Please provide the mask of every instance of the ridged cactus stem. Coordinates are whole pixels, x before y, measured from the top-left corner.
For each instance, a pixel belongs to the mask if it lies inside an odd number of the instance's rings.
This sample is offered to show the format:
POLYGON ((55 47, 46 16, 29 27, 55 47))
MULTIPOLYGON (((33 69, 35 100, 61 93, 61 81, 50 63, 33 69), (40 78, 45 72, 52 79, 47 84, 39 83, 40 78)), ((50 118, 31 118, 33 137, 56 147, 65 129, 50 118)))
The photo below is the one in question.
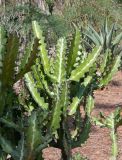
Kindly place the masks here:
POLYGON ((112 155, 111 160, 117 160, 118 152, 117 138, 117 134, 115 128, 114 117, 113 112, 111 116, 113 117, 113 121, 111 122, 112 124, 112 126, 110 135, 112 143, 112 150, 111 148, 112 155))
POLYGON ((62 151, 62 160, 71 160, 71 156, 72 158, 71 153, 71 144, 68 137, 69 135, 69 133, 67 133, 67 127, 66 129, 67 122, 65 121, 67 121, 66 117, 62 116, 62 119, 60 125, 60 129, 58 131, 59 136, 58 143, 56 144, 60 145, 57 147, 60 147, 62 151))

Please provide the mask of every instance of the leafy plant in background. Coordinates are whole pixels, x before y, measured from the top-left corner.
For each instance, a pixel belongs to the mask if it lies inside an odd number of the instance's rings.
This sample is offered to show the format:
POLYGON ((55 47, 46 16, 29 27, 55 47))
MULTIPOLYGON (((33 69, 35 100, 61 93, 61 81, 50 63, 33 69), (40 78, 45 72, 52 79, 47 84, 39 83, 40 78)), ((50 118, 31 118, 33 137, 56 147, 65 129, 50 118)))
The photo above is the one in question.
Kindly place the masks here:
POLYGON ((108 28, 108 24, 107 19, 106 19, 103 26, 101 28, 99 32, 97 32, 90 24, 88 27, 85 32, 85 34, 94 44, 99 46, 102 45, 103 47, 103 53, 107 51, 105 50, 110 50, 113 55, 118 54, 116 53, 117 51, 120 52, 122 51, 122 48, 119 48, 119 44, 122 39, 122 34, 121 30, 120 32, 116 37, 116 31, 117 29, 115 24, 112 25, 111 29, 108 28))
POLYGON ((9 5, 6 6, 5 11, 2 12, 0 18, 0 23, 3 24, 10 33, 16 31, 19 36, 22 37, 22 43, 24 38, 25 40, 25 44, 32 34, 31 22, 34 20, 38 21, 41 25, 45 35, 46 35, 46 38, 48 38, 48 43, 54 44, 58 38, 59 37, 66 36, 71 30, 65 21, 64 21, 62 16, 58 15, 51 15, 47 12, 45 10, 45 12, 43 11, 35 5, 23 4, 25 5, 14 6, 14 7, 9 4, 9 5))
POLYGON ((86 0, 76 0, 78 1, 66 0, 68 1, 63 1, 61 6, 59 9, 58 5, 59 3, 60 2, 56 1, 58 3, 54 4, 57 6, 54 8, 58 8, 58 11, 57 9, 53 12, 56 13, 60 13, 65 17, 63 18, 68 20, 67 21, 71 24, 72 22, 77 23, 81 23, 81 22, 85 24, 86 26, 89 22, 89 21, 97 28, 98 28, 102 25, 105 18, 107 17, 111 20, 110 21, 109 25, 111 25, 111 23, 117 22, 120 26, 122 23, 121 19, 122 13, 122 6, 116 2, 115 1, 107 0, 109 1, 103 0, 96 0, 98 1, 90 0, 92 1, 86 0))
POLYGON ((80 0, 75 1, 69 0, 65 1, 51 0, 42 0, 43 3, 47 3, 51 11, 52 15, 49 12, 47 7, 45 11, 44 11, 40 8, 38 2, 35 1, 26 3, 23 0, 20 4, 17 0, 13 7, 11 1, 8 3, 6 3, 6 6, 1 6, 1 14, 0 20, 1 24, 5 24, 6 28, 12 31, 13 29, 20 33, 20 36, 29 33, 30 35, 30 31, 29 28, 31 28, 31 21, 35 20, 39 22, 41 25, 46 36, 50 41, 51 43, 55 44, 57 40, 59 37, 63 37, 68 35, 72 32, 74 32, 73 23, 77 24, 81 23, 85 24, 85 27, 89 22, 89 21, 97 28, 102 25, 102 24, 107 15, 110 21, 109 25, 114 22, 115 22, 119 25, 121 25, 121 14, 122 16, 121 10, 122 10, 120 5, 119 5, 115 2, 110 0, 106 1, 106 0, 91 1, 87 0, 88 1, 80 0), (22 4, 25 3, 24 5, 22 4))
POLYGON ((121 124, 122 126, 122 122, 121 109, 119 108, 118 107, 115 111, 108 116, 107 117, 101 112, 100 111, 99 117, 93 117, 93 122, 97 125, 101 127, 106 127, 110 129, 110 135, 112 143, 112 147, 111 151, 112 155, 111 159, 112 159, 116 160, 118 155, 118 151, 117 138, 117 129, 121 124))
MULTIPOLYGON (((107 18, 106 20, 100 31, 100 32, 95 31, 95 30, 92 26, 88 26, 88 27, 84 33, 85 34, 87 38, 85 39, 84 37, 84 40, 87 46, 87 43, 91 44, 89 45, 96 45, 101 46, 102 44, 103 48, 102 53, 100 58, 99 61, 104 61, 104 62, 101 66, 99 70, 99 74, 102 75, 103 73, 104 68, 105 70, 105 65, 107 64, 107 60, 108 58, 110 63, 111 60, 112 62, 113 57, 115 58, 116 56, 116 59, 118 54, 122 54, 122 48, 120 43, 121 43, 122 38, 122 34, 121 30, 117 36, 116 33, 115 25, 114 23, 109 31, 108 27, 107 18), (87 41, 88 39, 88 42, 87 41)), ((114 63, 113 61, 113 65, 117 65, 117 59, 115 60, 116 62, 114 63)), ((109 71, 108 69, 107 72, 103 74, 106 75, 109 71)), ((113 69, 113 74, 109 77, 113 76, 114 72, 114 70, 113 69)), ((108 62, 108 66, 110 66, 110 65, 108 62)), ((122 63, 121 64, 122 66, 122 63)))

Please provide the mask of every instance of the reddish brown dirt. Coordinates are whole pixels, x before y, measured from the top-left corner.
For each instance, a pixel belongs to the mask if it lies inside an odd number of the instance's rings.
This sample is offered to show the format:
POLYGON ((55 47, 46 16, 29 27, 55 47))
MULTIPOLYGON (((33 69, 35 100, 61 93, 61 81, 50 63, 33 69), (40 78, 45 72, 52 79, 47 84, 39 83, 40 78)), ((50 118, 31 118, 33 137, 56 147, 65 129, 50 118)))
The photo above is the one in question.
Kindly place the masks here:
MULTIPOLYGON (((90 137, 86 143, 86 144, 81 147, 73 149, 72 151, 73 155, 75 153, 80 153, 84 156, 88 157, 89 160, 110 160, 111 152, 111 141, 109 135, 109 130, 105 128, 100 128, 97 126, 92 126, 90 137)), ((120 70, 114 77, 111 83, 105 89, 101 91, 101 90, 95 92, 95 104, 96 108, 94 109, 93 114, 95 116, 97 116, 100 111, 104 112, 106 116, 107 115, 110 114, 118 106, 122 108, 122 73, 120 70)), ((61 154, 60 150, 52 148, 49 148, 44 150, 44 156, 46 159, 44 160, 60 160, 60 154, 61 154)), ((118 130, 118 139, 119 153, 118 160, 122 160, 122 125, 118 130)))

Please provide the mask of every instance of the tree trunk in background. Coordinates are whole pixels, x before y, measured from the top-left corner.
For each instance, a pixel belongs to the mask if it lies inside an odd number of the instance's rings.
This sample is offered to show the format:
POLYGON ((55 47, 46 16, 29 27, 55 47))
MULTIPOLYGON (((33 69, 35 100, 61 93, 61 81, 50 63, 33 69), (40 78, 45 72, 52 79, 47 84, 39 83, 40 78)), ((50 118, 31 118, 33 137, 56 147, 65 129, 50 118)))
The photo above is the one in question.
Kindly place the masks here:
POLYGON ((43 11, 46 11, 47 6, 46 5, 45 1, 43 0, 34 0, 38 2, 35 3, 37 3, 39 8, 43 11))
POLYGON ((21 4, 27 4, 27 3, 31 5, 32 3, 32 5, 36 5, 43 11, 48 11, 48 6, 45 1, 46 0, 0 0, 0 6, 4 6, 8 4, 10 4, 14 6, 21 4))

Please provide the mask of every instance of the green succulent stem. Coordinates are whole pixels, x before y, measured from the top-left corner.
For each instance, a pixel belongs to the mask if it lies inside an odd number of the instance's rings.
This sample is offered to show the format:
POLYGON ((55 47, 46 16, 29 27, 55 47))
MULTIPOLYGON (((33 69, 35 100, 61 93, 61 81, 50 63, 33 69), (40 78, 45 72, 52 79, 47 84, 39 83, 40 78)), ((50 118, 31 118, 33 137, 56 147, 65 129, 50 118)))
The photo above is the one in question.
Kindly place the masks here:
POLYGON ((118 152, 118 148, 117 139, 117 135, 115 127, 114 116, 112 113, 113 119, 112 124, 113 128, 112 126, 110 133, 111 131, 110 135, 112 143, 112 150, 111 148, 112 155, 111 160, 117 160, 118 152))

